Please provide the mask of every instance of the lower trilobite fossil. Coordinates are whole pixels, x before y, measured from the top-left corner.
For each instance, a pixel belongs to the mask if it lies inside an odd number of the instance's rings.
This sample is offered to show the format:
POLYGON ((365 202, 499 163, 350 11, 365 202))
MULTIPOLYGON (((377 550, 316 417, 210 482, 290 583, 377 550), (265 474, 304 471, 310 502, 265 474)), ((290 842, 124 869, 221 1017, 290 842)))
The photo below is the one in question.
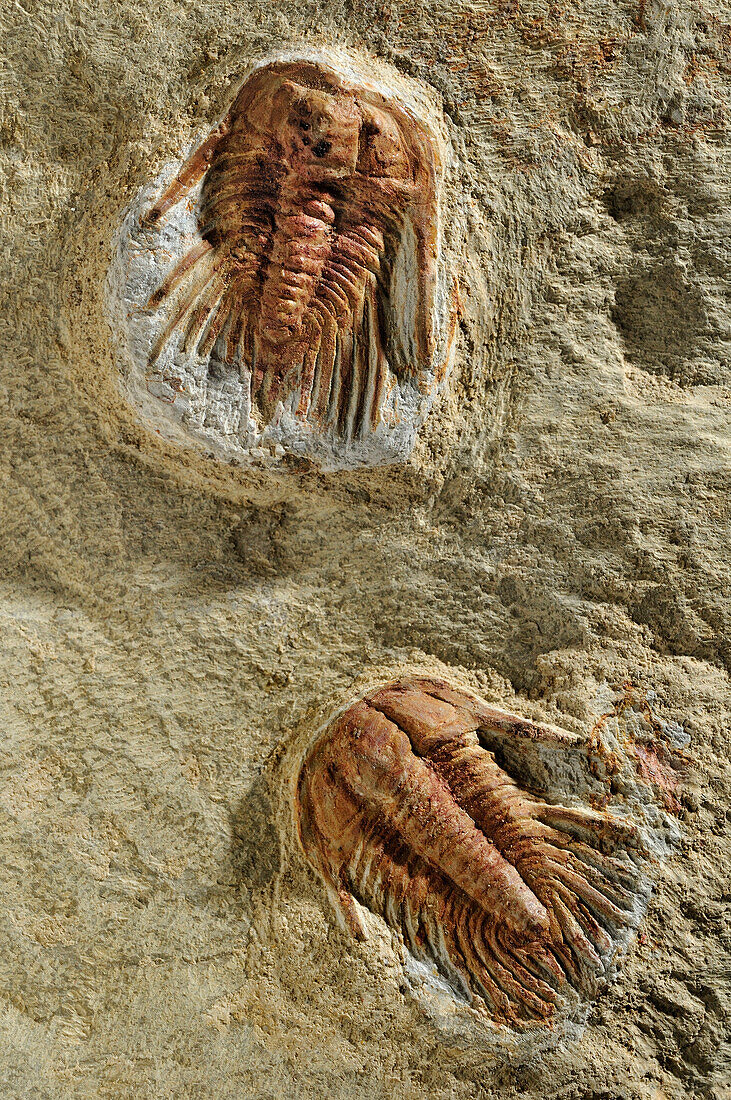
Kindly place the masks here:
POLYGON ((403 105, 325 65, 311 61, 276 61, 258 68, 241 88, 225 118, 189 159, 149 212, 145 224, 153 227, 202 179, 198 220, 199 240, 171 269, 146 304, 151 311, 166 306, 169 315, 150 353, 152 367, 172 338, 180 338, 184 351, 237 367, 250 386, 251 405, 267 424, 279 402, 295 396, 294 414, 301 421, 330 428, 341 438, 361 437, 377 425, 391 375, 411 380, 418 391, 434 364, 437 281, 437 186, 441 169, 437 147, 427 128, 403 105))
POLYGON ((584 744, 575 735, 508 715, 439 680, 417 679, 390 683, 349 708, 309 749, 297 782, 297 811, 301 842, 309 861, 322 877, 334 904, 355 937, 365 938, 365 927, 355 899, 383 916, 417 959, 433 962, 455 989, 497 1022, 519 1027, 548 1023, 565 998, 592 998, 611 973, 613 958, 639 917, 645 892, 641 871, 644 846, 638 829, 628 820, 585 807, 558 805, 521 788, 486 745, 511 744, 518 755, 528 745, 570 753, 584 744))

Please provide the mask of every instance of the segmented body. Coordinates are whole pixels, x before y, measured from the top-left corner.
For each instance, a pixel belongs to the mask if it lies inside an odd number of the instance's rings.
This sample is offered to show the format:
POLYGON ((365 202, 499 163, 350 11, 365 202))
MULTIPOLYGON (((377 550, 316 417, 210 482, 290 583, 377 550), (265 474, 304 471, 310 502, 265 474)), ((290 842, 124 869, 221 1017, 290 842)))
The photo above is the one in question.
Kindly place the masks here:
POLYGON ((176 332, 182 331, 184 348, 207 357, 216 349, 224 362, 237 365, 250 377, 252 400, 267 419, 278 401, 298 392, 296 415, 319 422, 331 421, 342 435, 362 434, 377 423, 389 370, 406 373, 419 382, 430 365, 434 349, 432 326, 436 272, 436 163, 428 135, 411 116, 382 97, 352 85, 332 71, 311 63, 292 62, 267 65, 246 82, 224 121, 185 166, 151 211, 147 222, 154 223, 203 175, 199 222, 201 243, 182 259, 149 301, 150 309, 172 302, 171 314, 150 355, 153 363, 176 332), (402 245, 407 221, 415 303, 410 314, 392 298, 392 264, 402 245))
POLYGON ((570 990, 592 996, 607 977, 618 944, 635 919, 640 887, 638 859, 639 833, 626 821, 590 810, 547 803, 524 792, 484 745, 485 730, 514 739, 528 738, 571 750, 572 735, 501 713, 440 681, 421 680, 390 684, 350 708, 312 748, 301 770, 298 788, 298 820, 304 851, 324 881, 351 931, 362 939, 366 930, 353 898, 385 916, 417 958, 431 959, 460 992, 482 1005, 494 1020, 516 1026, 547 1022, 570 990))

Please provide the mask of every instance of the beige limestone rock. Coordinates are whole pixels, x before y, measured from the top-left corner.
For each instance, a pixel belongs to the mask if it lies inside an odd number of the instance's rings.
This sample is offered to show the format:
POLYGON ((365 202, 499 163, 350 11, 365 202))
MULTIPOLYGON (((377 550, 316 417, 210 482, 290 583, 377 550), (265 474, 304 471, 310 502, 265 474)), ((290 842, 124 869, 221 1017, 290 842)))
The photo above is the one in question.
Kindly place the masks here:
POLYGON ((656 0, 549 2, 254 0, 248 6, 216 0, 19 0, 2 8, 3 112, 0 127, 3 194, 0 607, 3 726, 0 801, 0 1095, 8 1100, 312 1098, 654 1100, 729 1097, 729 558, 729 179, 730 19, 727 5, 656 0), (335 46, 367 52, 431 87, 442 102, 457 163, 445 197, 445 247, 455 250, 463 306, 452 375, 405 464, 378 470, 322 474, 302 462, 242 470, 176 447, 139 424, 119 393, 105 287, 119 217, 142 185, 222 114, 230 88, 247 64, 276 50, 335 46), (334 925, 324 893, 295 847, 286 792, 292 752, 346 695, 408 667, 455 679, 503 707, 583 733, 612 706, 627 679, 654 695, 654 713, 691 734, 676 850, 659 863, 646 923, 615 986, 590 1014, 585 1031, 532 1058, 488 1059, 480 1044, 447 1033, 412 995, 390 934, 356 946, 334 925))

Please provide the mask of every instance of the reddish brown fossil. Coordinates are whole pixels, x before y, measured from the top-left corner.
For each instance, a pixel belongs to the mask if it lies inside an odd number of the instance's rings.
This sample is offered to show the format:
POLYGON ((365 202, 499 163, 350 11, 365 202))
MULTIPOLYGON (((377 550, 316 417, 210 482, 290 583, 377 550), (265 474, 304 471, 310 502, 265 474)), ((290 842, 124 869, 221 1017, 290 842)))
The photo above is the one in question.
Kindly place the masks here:
POLYGON ((312 746, 302 767, 297 788, 298 822, 304 852, 325 882, 333 902, 355 937, 364 938, 366 930, 354 898, 385 917, 417 959, 433 961, 453 986, 498 1022, 519 1026, 548 1023, 567 993, 591 997, 606 979, 616 948, 635 921, 640 894, 641 838, 636 827, 623 818, 585 808, 555 804, 522 790, 485 744, 535 745, 571 754, 581 741, 574 735, 501 712, 440 680, 412 679, 388 684, 349 708, 312 746))
POLYGON ((206 358, 216 349, 221 360, 250 375, 252 402, 267 420, 280 400, 297 393, 296 416, 318 424, 332 423, 341 436, 362 434, 377 421, 389 370, 420 385, 434 353, 433 315, 436 287, 436 191, 438 155, 428 130, 405 107, 323 65, 308 61, 277 61, 257 69, 241 88, 225 118, 190 158, 147 215, 146 225, 155 223, 203 177, 199 217, 200 242, 181 259, 150 298, 148 309, 170 304, 171 313, 150 354, 153 363, 174 334, 182 332, 183 346, 206 358), (404 247, 408 253, 406 286, 395 277, 395 257, 404 247))

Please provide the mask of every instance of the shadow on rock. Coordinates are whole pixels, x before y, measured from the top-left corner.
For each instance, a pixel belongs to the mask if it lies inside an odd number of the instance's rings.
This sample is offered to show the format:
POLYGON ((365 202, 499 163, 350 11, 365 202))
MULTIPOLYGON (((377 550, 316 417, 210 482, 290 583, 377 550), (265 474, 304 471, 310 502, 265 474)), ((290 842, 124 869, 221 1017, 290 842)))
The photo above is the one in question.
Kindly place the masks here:
POLYGON ((250 890, 263 888, 270 884, 280 870, 280 846, 278 834, 273 821, 273 808, 268 784, 264 776, 258 776, 232 815, 231 827, 232 833, 232 849, 231 858, 236 884, 250 890))

